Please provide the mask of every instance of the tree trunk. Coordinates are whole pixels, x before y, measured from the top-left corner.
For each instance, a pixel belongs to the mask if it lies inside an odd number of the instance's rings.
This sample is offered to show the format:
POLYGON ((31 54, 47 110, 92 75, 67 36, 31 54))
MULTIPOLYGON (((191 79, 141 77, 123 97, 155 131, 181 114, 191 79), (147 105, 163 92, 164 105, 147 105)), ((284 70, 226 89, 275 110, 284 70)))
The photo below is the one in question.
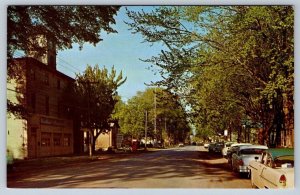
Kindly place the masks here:
POLYGON ((294 147, 294 106, 293 95, 291 94, 283 94, 283 105, 284 121, 284 125, 285 129, 284 134, 284 146, 290 147, 294 147))

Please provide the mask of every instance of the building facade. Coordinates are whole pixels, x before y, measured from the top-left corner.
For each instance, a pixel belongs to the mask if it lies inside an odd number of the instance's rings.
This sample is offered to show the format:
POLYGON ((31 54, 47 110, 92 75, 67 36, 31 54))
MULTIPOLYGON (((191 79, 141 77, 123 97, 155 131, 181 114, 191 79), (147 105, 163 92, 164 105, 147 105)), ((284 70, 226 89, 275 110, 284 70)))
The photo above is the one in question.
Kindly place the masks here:
POLYGON ((78 130, 70 113, 70 108, 64 102, 64 89, 75 80, 56 70, 55 60, 50 64, 46 64, 32 57, 18 58, 14 62, 16 66, 20 67, 18 72, 19 76, 19 80, 10 80, 7 84, 7 99, 16 104, 21 104, 27 111, 26 116, 21 117, 17 117, 11 114, 7 118, 7 146, 8 152, 12 153, 14 158, 36 158, 40 157, 61 155, 74 153, 74 145, 78 145, 74 139, 74 134, 78 134, 78 130))

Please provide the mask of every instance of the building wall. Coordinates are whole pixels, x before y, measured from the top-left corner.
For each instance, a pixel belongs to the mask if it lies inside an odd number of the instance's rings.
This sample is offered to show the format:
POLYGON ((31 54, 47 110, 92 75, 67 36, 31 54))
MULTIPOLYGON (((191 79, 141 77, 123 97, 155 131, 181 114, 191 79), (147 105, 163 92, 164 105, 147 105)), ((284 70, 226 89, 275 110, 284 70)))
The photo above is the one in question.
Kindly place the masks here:
MULTIPOLYGON (((9 153, 16 159, 22 159, 27 158, 27 121, 23 119, 20 119, 13 115, 7 113, 7 153, 9 153)), ((7 94, 8 100, 9 98, 12 103, 19 103, 18 99, 17 98, 18 92, 14 89, 16 89, 16 84, 14 80, 9 83, 7 83, 7 94)))
MULTIPOLYGON (((26 120, 16 120, 14 116, 10 119, 7 120, 7 130, 10 134, 7 139, 7 146, 11 148, 13 144, 15 148, 19 148, 24 144, 16 141, 18 137, 22 136, 28 143, 25 148, 29 158, 34 158, 46 156, 53 156, 65 154, 72 154, 74 151, 74 133, 73 120, 69 108, 64 103, 63 99, 64 89, 70 83, 75 81, 54 69, 32 58, 25 58, 16 62, 22 67, 24 72, 19 73, 25 75, 23 82, 19 80, 13 87, 8 82, 8 86, 14 90, 7 90, 8 92, 19 91, 19 94, 23 94, 22 104, 27 108, 29 114, 26 118, 26 120), (11 135, 11 129, 18 129, 11 135)), ((17 99, 18 94, 11 94, 7 98, 11 100, 17 99)))

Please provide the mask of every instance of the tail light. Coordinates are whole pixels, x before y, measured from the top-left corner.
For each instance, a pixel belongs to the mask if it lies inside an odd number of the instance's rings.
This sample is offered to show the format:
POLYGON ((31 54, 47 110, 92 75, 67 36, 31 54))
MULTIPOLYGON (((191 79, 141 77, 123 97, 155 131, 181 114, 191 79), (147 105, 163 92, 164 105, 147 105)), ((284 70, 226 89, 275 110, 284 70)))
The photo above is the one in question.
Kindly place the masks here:
POLYGON ((285 175, 281 175, 279 181, 279 182, 282 186, 286 186, 286 179, 285 175))
POLYGON ((238 161, 237 159, 237 163, 239 166, 243 166, 244 164, 243 160, 239 159, 238 161))

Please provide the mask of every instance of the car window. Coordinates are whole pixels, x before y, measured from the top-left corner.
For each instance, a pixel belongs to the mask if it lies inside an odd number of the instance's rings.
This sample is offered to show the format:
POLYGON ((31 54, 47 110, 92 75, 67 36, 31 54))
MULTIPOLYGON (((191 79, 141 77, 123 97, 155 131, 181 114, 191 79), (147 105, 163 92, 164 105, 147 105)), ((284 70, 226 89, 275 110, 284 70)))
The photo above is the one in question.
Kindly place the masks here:
POLYGON ((267 156, 266 165, 270 167, 272 167, 272 160, 271 156, 267 156))
POLYGON ((265 153, 264 152, 261 159, 261 163, 264 164, 265 164, 265 163, 267 159, 267 154, 265 153))
POLYGON ((248 155, 253 154, 262 154, 262 152, 266 149, 262 149, 250 148, 251 149, 247 148, 249 149, 244 149, 240 151, 240 154, 244 154, 247 155, 250 154, 248 155))

